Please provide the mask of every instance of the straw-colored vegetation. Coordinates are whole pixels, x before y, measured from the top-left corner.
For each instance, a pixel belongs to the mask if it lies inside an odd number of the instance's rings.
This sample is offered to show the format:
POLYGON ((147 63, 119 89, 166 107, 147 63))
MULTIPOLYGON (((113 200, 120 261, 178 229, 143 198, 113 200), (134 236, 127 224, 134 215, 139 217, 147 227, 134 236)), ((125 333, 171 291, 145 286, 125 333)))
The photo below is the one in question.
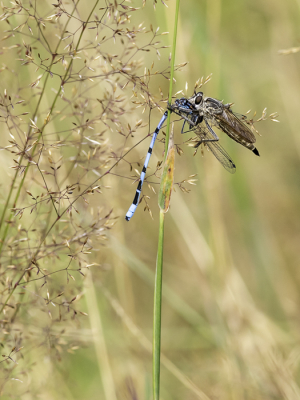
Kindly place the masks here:
MULTIPOLYGON (((170 73, 170 55, 176 0, 157 2, 154 10, 153 1, 55 0, 6 0, 1 3, 0 127, 1 131, 0 274, 1 344, 0 399, 106 399, 151 399, 153 286, 157 249, 159 208, 157 204, 161 169, 156 169, 157 163, 163 159, 164 135, 159 133, 143 190, 144 198, 129 224, 124 217, 133 197, 152 133, 166 108, 170 73)), ((280 125, 267 119, 255 125, 262 137, 257 136, 258 157, 219 132, 221 143, 235 161, 237 172, 229 175, 211 154, 198 152, 183 144, 189 137, 180 134, 182 124, 173 115, 176 154, 174 187, 169 211, 165 216, 162 327, 161 398, 165 400, 214 399, 296 400, 300 398, 299 358, 300 352, 299 294, 300 192, 300 136, 299 25, 300 3, 290 0, 247 1, 193 0, 180 5, 173 91, 190 96, 198 79, 212 74, 212 79, 202 87, 205 95, 235 103, 232 110, 259 118, 266 106, 268 113, 279 112, 280 125)))

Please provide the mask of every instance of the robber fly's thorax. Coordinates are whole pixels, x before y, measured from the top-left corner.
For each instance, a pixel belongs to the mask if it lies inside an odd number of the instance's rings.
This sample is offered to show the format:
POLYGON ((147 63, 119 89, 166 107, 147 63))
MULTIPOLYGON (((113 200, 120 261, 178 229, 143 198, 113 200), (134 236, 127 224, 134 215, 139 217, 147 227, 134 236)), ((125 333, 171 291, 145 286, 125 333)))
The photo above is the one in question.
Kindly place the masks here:
POLYGON ((222 114, 224 110, 224 105, 221 101, 208 97, 204 99, 204 107, 203 107, 205 112, 212 115, 212 116, 222 114))

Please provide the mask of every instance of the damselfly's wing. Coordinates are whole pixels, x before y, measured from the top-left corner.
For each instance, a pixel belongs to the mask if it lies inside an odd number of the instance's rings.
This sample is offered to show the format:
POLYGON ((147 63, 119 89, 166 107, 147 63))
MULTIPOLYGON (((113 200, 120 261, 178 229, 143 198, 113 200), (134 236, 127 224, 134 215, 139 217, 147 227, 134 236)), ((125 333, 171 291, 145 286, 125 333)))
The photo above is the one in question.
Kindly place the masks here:
POLYGON ((215 139, 211 132, 203 125, 197 125, 194 130, 194 131, 199 139, 195 145, 195 148, 199 147, 202 144, 209 149, 216 158, 229 173, 235 173, 236 167, 233 161, 223 147, 215 139))
POLYGON ((229 109, 224 107, 222 114, 215 115, 215 119, 219 128, 223 131, 230 137, 237 142, 247 147, 247 144, 251 144, 256 142, 256 139, 253 133, 247 125, 243 122, 229 109))

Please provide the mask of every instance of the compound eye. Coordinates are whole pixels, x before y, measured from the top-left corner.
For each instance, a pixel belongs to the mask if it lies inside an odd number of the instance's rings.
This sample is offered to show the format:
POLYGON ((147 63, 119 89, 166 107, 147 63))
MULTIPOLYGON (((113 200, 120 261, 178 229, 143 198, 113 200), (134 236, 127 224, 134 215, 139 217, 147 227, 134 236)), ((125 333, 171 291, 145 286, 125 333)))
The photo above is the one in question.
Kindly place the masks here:
POLYGON ((201 103, 203 95, 202 93, 198 93, 196 96, 195 100, 195 104, 198 105, 201 103))

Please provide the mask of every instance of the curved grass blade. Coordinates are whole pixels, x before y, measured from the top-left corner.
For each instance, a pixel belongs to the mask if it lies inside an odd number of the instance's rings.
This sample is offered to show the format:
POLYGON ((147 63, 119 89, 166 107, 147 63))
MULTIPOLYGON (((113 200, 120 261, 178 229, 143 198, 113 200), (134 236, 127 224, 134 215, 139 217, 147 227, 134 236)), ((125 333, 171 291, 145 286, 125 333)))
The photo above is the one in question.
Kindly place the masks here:
POLYGON ((169 140, 168 151, 164 164, 159 193, 158 200, 158 204, 162 212, 166 213, 169 208, 174 179, 175 157, 174 138, 173 140, 174 132, 174 124, 173 122, 169 140))

